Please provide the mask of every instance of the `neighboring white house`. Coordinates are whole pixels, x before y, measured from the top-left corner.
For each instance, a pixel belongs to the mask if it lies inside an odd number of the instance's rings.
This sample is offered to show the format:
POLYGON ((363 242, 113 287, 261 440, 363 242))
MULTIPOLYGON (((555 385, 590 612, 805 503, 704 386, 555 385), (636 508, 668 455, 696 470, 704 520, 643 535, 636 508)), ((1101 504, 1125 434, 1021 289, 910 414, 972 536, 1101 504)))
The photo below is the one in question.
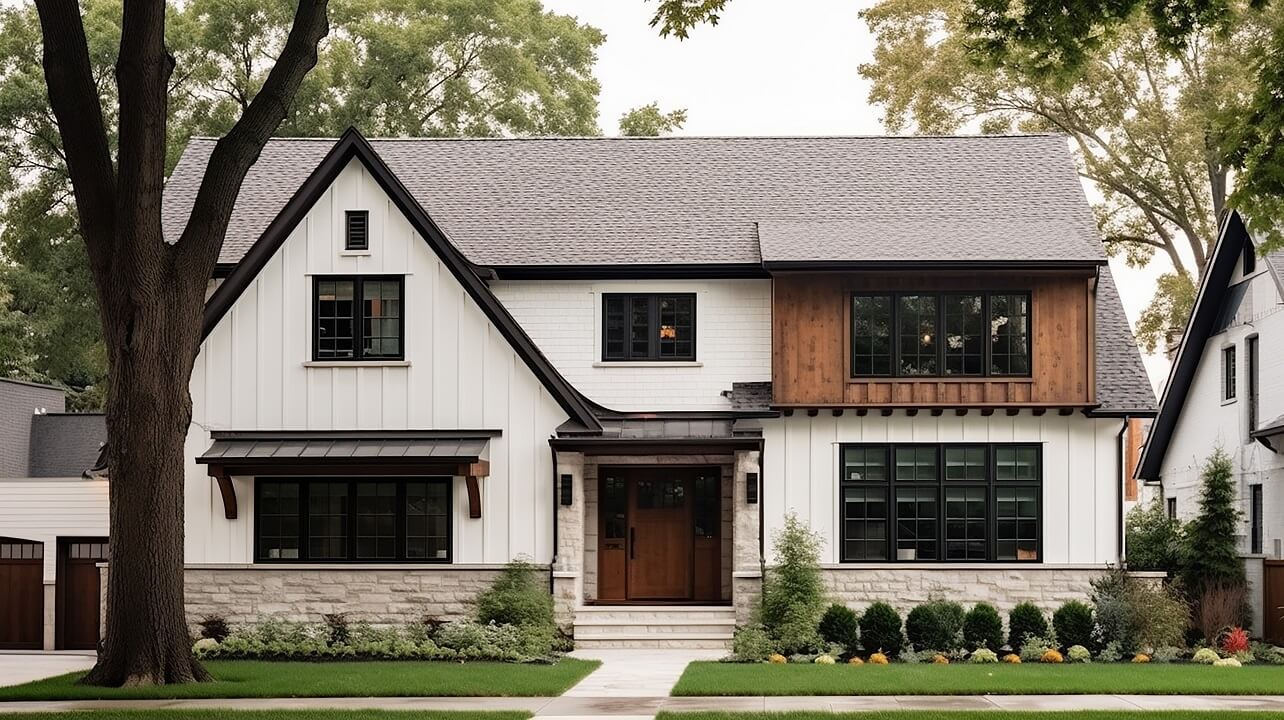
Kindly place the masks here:
POLYGON ((1239 215, 1232 213, 1224 224, 1200 286, 1197 301, 1165 389, 1159 413, 1145 447, 1137 476, 1147 481, 1151 492, 1161 494, 1170 515, 1188 520, 1198 512, 1202 465, 1218 447, 1224 450, 1234 462, 1238 504, 1242 517, 1236 539, 1248 563, 1256 632, 1284 642, 1284 624, 1275 610, 1284 604, 1284 567, 1272 565, 1282 557, 1284 538, 1284 430, 1284 373, 1280 373, 1284 348, 1284 255, 1273 253, 1260 257, 1239 215), (1265 572, 1276 578, 1273 588, 1267 587, 1265 572))
POLYGON ((108 486, 100 463, 107 432, 101 413, 65 413, 65 395, 61 388, 0 378, 0 649, 91 649, 97 646, 99 622, 99 577, 96 565, 107 558, 108 514, 108 486))
MULTIPOLYGON (((525 556, 549 570, 560 616, 582 644, 725 644, 757 595, 775 530, 794 512, 824 537, 825 574, 833 593, 856 607, 881 598, 907 607, 936 591, 1008 607, 1027 598, 1048 607, 1086 593, 1089 580, 1120 558, 1126 421, 1154 414, 1154 401, 1063 137, 366 140, 352 130, 339 140, 276 139, 268 143, 241 190, 205 316, 205 340, 190 384, 195 408, 187 443, 187 611, 242 621, 271 615, 306 620, 340 610, 376 622, 459 616, 504 563, 525 556), (652 605, 644 620, 618 604, 652 605)), ((180 233, 214 141, 194 138, 166 187, 166 234, 180 233)))

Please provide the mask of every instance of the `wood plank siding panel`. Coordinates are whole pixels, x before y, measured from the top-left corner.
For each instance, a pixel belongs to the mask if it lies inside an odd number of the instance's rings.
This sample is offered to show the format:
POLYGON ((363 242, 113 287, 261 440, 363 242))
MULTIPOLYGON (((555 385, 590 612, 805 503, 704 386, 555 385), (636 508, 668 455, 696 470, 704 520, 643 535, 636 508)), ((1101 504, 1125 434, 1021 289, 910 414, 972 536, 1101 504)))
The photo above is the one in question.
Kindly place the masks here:
POLYGON ((903 405, 978 406, 1028 405, 1043 406, 1088 405, 1095 401, 1092 380, 1094 348, 1089 277, 1083 273, 953 274, 889 273, 839 274, 785 273, 775 276, 773 288, 773 402, 778 405, 891 406, 903 405), (1002 378, 888 378, 862 379, 849 377, 850 294, 857 292, 1027 291, 1031 293, 1032 374, 1028 377, 1002 378))

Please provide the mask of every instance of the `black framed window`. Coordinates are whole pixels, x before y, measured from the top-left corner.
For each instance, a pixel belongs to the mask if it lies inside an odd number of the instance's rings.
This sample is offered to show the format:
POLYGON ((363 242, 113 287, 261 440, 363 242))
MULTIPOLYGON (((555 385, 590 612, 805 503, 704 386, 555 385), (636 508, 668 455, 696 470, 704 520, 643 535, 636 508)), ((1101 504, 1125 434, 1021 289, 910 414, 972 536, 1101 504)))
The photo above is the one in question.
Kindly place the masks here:
POLYGON ((1259 484, 1253 484, 1249 486, 1250 492, 1250 553, 1260 555, 1263 551, 1263 486, 1259 484))
POLYGON ((696 356, 695 338, 696 322, 696 295, 691 293, 665 294, 624 294, 615 293, 603 295, 603 339, 602 358, 607 361, 694 361, 696 356))
POLYGON ((450 478, 370 479, 325 479, 310 480, 262 479, 256 481, 255 524, 256 562, 450 562, 451 553, 452 488, 450 478))
POLYGON ((351 251, 361 251, 369 249, 369 212, 364 210, 347 210, 345 214, 345 249, 351 251))
POLYGON ((854 444, 841 446, 841 549, 843 562, 877 561, 1034 562, 1041 558, 1041 451, 1039 445, 1023 444, 854 444))
POLYGON ((1029 376, 1031 372, 1031 295, 1027 292, 983 293, 908 293, 854 294, 851 301, 850 373, 852 377, 927 376, 1029 376))
POLYGON ((1236 399, 1236 348, 1234 345, 1222 349, 1222 361, 1223 389, 1222 398, 1227 401, 1236 399))
POLYGON ((1246 339, 1246 367, 1248 428, 1250 432, 1257 429, 1258 425, 1259 403, 1259 384, 1260 380, 1258 336, 1251 336, 1246 339))
POLYGON ((404 358, 404 317, 403 310, 404 276, 316 276, 314 280, 314 327, 313 360, 399 360, 404 358))

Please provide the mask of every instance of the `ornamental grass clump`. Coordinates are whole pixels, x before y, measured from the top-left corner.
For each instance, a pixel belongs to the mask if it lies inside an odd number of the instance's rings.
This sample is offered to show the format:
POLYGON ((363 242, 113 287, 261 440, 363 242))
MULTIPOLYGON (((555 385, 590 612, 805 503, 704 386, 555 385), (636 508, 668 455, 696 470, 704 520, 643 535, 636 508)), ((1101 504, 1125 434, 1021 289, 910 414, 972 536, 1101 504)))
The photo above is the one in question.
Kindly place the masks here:
POLYGON ((910 644, 918 651, 929 650, 947 652, 959 649, 963 642, 962 631, 965 615, 962 605, 937 598, 912 609, 906 618, 905 629, 910 644))
POLYGON ((970 649, 986 648, 991 651, 997 651, 1003 646, 1003 628, 1002 619, 995 606, 982 602, 977 604, 965 614, 962 630, 965 648, 970 649))
POLYGON ((1009 614, 1009 626, 1008 645, 1015 651, 1020 652, 1025 645, 1028 638, 1045 638, 1049 633, 1049 627, 1043 611, 1033 603, 1024 602, 1015 606, 1009 614))
POLYGON ((901 618, 896 610, 886 603, 876 602, 865 610, 860 619, 860 639, 863 647, 867 653, 877 653, 887 655, 899 655, 904 643, 901 618))
POLYGON ((787 655, 812 653, 822 648, 823 644, 818 628, 824 608, 824 586, 819 561, 822 539, 798 519, 795 513, 786 516, 784 526, 774 535, 775 564, 767 569, 763 581, 763 588, 758 611, 760 622, 776 644, 776 650, 787 655))

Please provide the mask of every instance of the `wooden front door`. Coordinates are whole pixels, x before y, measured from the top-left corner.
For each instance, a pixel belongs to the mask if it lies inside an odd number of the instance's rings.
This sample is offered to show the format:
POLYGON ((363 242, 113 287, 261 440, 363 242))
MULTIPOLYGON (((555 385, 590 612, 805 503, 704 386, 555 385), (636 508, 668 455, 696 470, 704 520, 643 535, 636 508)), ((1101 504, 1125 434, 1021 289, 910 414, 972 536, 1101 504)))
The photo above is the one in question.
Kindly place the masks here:
POLYGON ((598 600, 603 601, 671 601, 718 600, 720 595, 719 537, 710 528, 720 527, 718 508, 720 476, 716 468, 635 467, 602 469, 600 495, 598 600))
POLYGON ((1284 560, 1266 560, 1264 564, 1263 635, 1266 640, 1278 644, 1284 644, 1284 560))
POLYGON ((9 538, 0 538, 0 649, 41 649, 43 642, 43 547, 41 543, 9 538))
POLYGON ((100 582, 98 564, 108 560, 107 538, 86 538, 60 541, 58 592, 58 609, 57 646, 61 649, 94 649, 98 647, 100 615, 100 582))

